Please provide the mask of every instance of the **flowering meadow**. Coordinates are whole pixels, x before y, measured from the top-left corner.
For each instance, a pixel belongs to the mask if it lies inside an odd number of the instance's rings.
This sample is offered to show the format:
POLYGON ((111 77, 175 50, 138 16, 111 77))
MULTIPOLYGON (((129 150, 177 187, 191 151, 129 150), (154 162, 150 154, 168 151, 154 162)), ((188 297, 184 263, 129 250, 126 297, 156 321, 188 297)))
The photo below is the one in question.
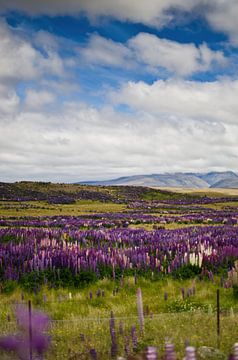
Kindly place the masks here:
MULTIPOLYGON (((2 336, 10 336, 17 331, 18 320, 16 307, 26 305, 30 299, 34 310, 48 315, 49 323, 47 333, 50 337, 45 354, 32 354, 32 358, 25 354, 22 359, 107 359, 120 357, 127 358, 134 357, 156 359, 152 353, 155 346, 158 359, 175 359, 175 351, 178 359, 183 358, 189 346, 197 348, 195 357, 203 360, 202 345, 214 352, 213 357, 227 359, 238 339, 238 274, 236 262, 238 258, 238 198, 225 194, 176 194, 172 192, 137 187, 93 187, 89 186, 23 182, 14 184, 0 184, 0 286, 1 330, 2 336), (221 303, 221 330, 217 336, 217 313, 216 290, 220 289, 221 303), (138 306, 138 287, 142 295, 138 306), (173 344, 173 352, 169 344, 173 344)), ((2 350, 1 359, 13 359, 13 354, 2 350)))

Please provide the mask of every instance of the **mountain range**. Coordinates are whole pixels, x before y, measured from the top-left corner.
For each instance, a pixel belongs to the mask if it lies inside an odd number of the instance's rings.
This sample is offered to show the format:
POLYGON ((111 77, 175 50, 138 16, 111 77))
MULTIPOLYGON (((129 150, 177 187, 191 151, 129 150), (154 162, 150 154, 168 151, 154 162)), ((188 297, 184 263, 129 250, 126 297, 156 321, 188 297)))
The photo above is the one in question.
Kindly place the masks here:
POLYGON ((110 180, 100 181, 89 181, 79 182, 79 184, 96 185, 131 185, 138 186, 161 187, 167 187, 190 188, 238 188, 238 175, 231 171, 226 171, 224 172, 193 173, 185 173, 179 172, 175 173, 171 173, 143 175, 137 175, 122 177, 110 180))

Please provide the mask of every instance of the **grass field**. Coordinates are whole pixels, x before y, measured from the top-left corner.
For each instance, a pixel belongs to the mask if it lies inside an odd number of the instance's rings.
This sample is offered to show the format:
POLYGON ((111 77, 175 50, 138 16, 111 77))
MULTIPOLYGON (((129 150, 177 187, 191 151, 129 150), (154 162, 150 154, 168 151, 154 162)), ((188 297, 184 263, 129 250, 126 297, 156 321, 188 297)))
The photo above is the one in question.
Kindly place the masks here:
POLYGON ((229 189, 219 188, 201 188, 197 189, 191 188, 187 188, 169 187, 151 187, 154 189, 158 189, 175 192, 176 193, 188 194, 199 195, 204 195, 217 197, 222 196, 237 196, 238 194, 238 190, 237 188, 233 189, 234 188, 229 189))
MULTIPOLYGON (((109 280, 103 280, 94 285, 79 291, 70 289, 51 290, 44 288, 36 295, 24 292, 24 301, 29 299, 33 301, 34 307, 43 310, 48 313, 53 321, 50 326, 50 332, 52 336, 52 346, 46 359, 67 359, 70 353, 73 358, 87 358, 89 349, 95 348, 100 358, 105 359, 110 358, 110 339, 109 324, 110 312, 113 311, 116 321, 116 328, 123 327, 123 334, 118 331, 119 343, 119 354, 124 357, 124 344, 125 336, 130 336, 131 326, 136 325, 138 340, 138 350, 147 345, 156 345, 162 353, 165 339, 167 338, 174 343, 179 357, 182 358, 184 351, 184 343, 188 342, 192 345, 199 347, 203 345, 217 347, 216 322, 216 290, 219 286, 219 278, 215 283, 189 280, 180 282, 170 279, 162 280, 158 282, 140 278, 135 286, 133 278, 127 278, 122 286, 109 280), (143 336, 140 335, 136 304, 136 291, 139 286, 142 290, 145 315, 145 331, 143 336), (195 295, 182 299, 181 288, 189 289, 195 285, 196 291, 195 295), (104 290, 104 297, 95 295, 99 289, 104 290), (113 290, 118 287, 119 291, 113 295, 113 290), (168 300, 164 299, 164 293, 168 293, 168 300), (90 291, 94 295, 90 301, 89 297, 90 291), (79 340, 83 333, 85 341, 79 340), (81 357, 77 357, 79 353, 84 353, 81 357), (44 304, 44 295, 46 300, 44 304)), ((228 355, 231 350, 233 343, 238 339, 238 303, 234 297, 231 289, 220 288, 221 296, 221 306, 222 310, 220 347, 221 351, 228 355)), ((22 291, 19 289, 8 295, 1 295, 1 318, 0 327, 3 334, 15 329, 14 315, 13 310, 16 302, 22 302, 22 291), (6 322, 7 315, 11 315, 11 322, 6 322)), ((6 356, 0 359, 11 359, 6 356)))
MULTIPOLYGON (((198 348, 204 345, 217 348, 218 344, 216 321, 216 290, 220 288, 221 320, 220 351, 227 357, 231 351, 233 345, 238 339, 238 300, 234 295, 233 288, 224 288, 220 283, 220 275, 215 275, 214 283, 204 278, 197 277, 184 280, 177 280, 170 275, 159 278, 153 278, 151 272, 142 276, 138 276, 136 285, 134 277, 126 277, 117 281, 106 278, 79 288, 64 287, 56 288, 44 285, 34 293, 24 289, 14 282, 10 281, 7 285, 1 284, 2 290, 0 294, 0 333, 4 335, 15 332, 17 328, 14 312, 17 303, 26 303, 31 300, 34 308, 43 311, 48 314, 51 320, 49 330, 52 339, 51 346, 46 355, 46 360, 81 359, 92 359, 89 353, 91 349, 95 349, 99 359, 111 359, 110 349, 111 343, 109 327, 111 310, 115 317, 118 348, 118 355, 126 357, 125 347, 132 354, 140 353, 146 346, 151 345, 157 346, 159 353, 159 359, 163 358, 165 341, 171 341, 175 346, 177 354, 177 359, 184 359, 184 344, 188 343, 198 348), (144 334, 140 333, 139 321, 137 313, 136 293, 139 286, 142 290, 145 325, 144 334), (134 325, 136 329, 138 344, 133 348, 131 330, 134 325), (187 289, 195 289, 195 294, 187 295, 187 289), (186 294, 182 298, 182 288, 186 294)), ((27 219, 45 217, 49 219, 54 216, 62 217, 67 216, 77 217, 102 213, 111 214, 137 214, 139 220, 144 211, 142 207, 137 213, 133 208, 128 208, 128 201, 117 203, 111 201, 103 202, 99 200, 78 200, 73 204, 49 204, 47 200, 24 201, 12 201, 8 200, 0 201, 0 219, 7 219, 16 218, 27 219)), ((185 215, 192 213, 202 214, 207 208, 214 212, 221 211, 238 219, 238 200, 221 202, 220 198, 238 194, 238 190, 208 190, 211 198, 216 197, 217 201, 208 204, 202 203, 198 205, 191 203, 183 205, 168 203, 168 207, 164 208, 163 200, 166 198, 178 200, 181 189, 172 189, 177 191, 176 196, 163 194, 159 203, 160 193, 142 193, 143 207, 147 198, 147 204, 151 206, 150 197, 156 196, 158 209, 146 210, 148 214, 155 217, 166 216, 174 217, 174 221, 163 224, 163 228, 171 230, 194 226, 193 222, 181 223, 175 221, 180 212, 185 215)), ((128 229, 144 228, 149 234, 154 228, 154 223, 137 223, 128 224, 128 229)), ((56 191, 56 187, 45 185, 40 185, 41 192, 56 191)), ((2 352, 0 358, 4 360, 15 359, 13 353, 9 354, 2 352)), ((75 193, 75 186, 65 185, 64 190, 68 193, 75 193)), ((188 192, 197 197, 209 193, 204 191, 188 192)), ((115 193, 116 189, 102 189, 107 193, 115 193)), ((24 192, 32 187, 27 183, 24 187, 24 192)), ((34 184, 34 191, 39 191, 39 186, 34 184)), ((195 225, 200 227, 207 224, 202 222, 195 225)), ((101 192, 95 186, 92 191, 101 192)), ((62 187, 58 186, 57 190, 61 191, 62 187)), ((130 197, 134 191, 130 189, 130 197)), ((232 224, 235 229, 237 224, 232 224)))
POLYGON ((98 201, 86 200, 78 200, 75 204, 71 204, 67 205, 66 204, 50 205, 45 201, 32 201, 19 203, 13 202, 0 201, 0 212, 1 216, 12 216, 16 217, 25 216, 46 216, 69 215, 75 216, 79 215, 96 213, 111 212, 120 212, 126 209, 126 206, 123 204, 107 203, 103 203, 98 201))

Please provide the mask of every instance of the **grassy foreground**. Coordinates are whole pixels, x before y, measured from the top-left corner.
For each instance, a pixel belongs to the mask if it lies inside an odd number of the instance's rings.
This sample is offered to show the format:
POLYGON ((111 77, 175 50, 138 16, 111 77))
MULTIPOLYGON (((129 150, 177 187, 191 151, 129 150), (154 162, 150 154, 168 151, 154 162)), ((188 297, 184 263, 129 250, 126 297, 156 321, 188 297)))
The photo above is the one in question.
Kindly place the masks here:
MULTIPOLYGON (((95 349, 98 355, 97 360, 111 359, 111 341, 109 327, 111 310, 115 316, 118 356, 125 356, 125 346, 133 354, 140 352, 148 345, 155 345, 159 351, 159 360, 163 357, 165 340, 169 340, 174 344, 178 359, 184 359, 184 344, 188 343, 197 348, 206 345, 217 349, 218 344, 216 322, 216 289, 220 288, 221 318, 220 350, 226 357, 230 354, 233 344, 238 341, 238 300, 234 297, 232 288, 226 289, 220 286, 220 279, 216 277, 214 283, 204 280, 176 280, 169 277, 158 280, 139 277, 135 285, 135 278, 125 278, 123 282, 115 282, 106 278, 81 289, 62 288, 58 289, 43 287, 38 294, 23 292, 19 286, 0 293, 0 335, 12 334, 17 330, 14 312, 17 303, 27 304, 28 299, 32 301, 34 309, 38 309, 47 313, 51 320, 49 330, 52 339, 51 346, 46 355, 47 360, 61 360, 92 359, 89 355, 90 349, 95 349), (136 301, 136 293, 139 286, 142 291, 145 320, 144 335, 140 333, 136 301), (136 326, 137 346, 133 345, 131 329, 136 326), (195 294, 190 294, 191 290, 195 288, 195 294), (184 288, 185 298, 181 296, 184 288), (186 295, 190 288, 189 296, 186 295)), ((131 212, 137 211, 127 206, 133 201, 144 200, 150 205, 150 200, 159 201, 166 199, 175 200, 191 200, 206 194, 210 197, 218 198, 216 202, 196 204, 197 202, 173 205, 173 200, 165 209, 163 203, 148 212, 151 216, 174 216, 175 221, 162 225, 168 229, 176 229, 194 225, 193 222, 181 223, 176 222, 176 216, 182 213, 188 215, 196 211, 201 214, 208 208, 215 211, 226 211, 224 217, 231 212, 237 218, 238 200, 223 202, 223 197, 238 194, 228 191, 217 192, 208 191, 182 194, 142 188, 125 187, 88 187, 77 185, 21 182, 23 183, 2 185, 4 191, 0 203, 0 214, 2 219, 33 217, 69 216, 92 215, 96 213, 131 212), (50 196, 73 196, 75 202, 70 204, 52 203, 47 200, 50 196), (35 197, 36 201, 14 201, 18 197, 35 197), (88 191, 88 199, 78 198, 78 194, 84 195, 88 191), (101 200, 103 195, 109 198, 106 202, 101 200), (8 196, 13 192, 13 202, 8 196)), ((138 228, 142 227, 149 231, 153 229, 154 223, 129 224, 129 227, 138 228)), ((14 355, 0 352, 0 360, 15 360, 14 355)), ((203 226, 207 223, 200 223, 195 226, 203 226)))
MULTIPOLYGON (((109 280, 103 280, 82 290, 56 289, 43 288, 37 295, 25 292, 23 302, 29 299, 33 301, 34 307, 45 311, 51 317, 50 332, 52 339, 52 346, 45 359, 89 359, 89 349, 96 349, 99 359, 110 359, 110 337, 109 326, 110 312, 113 311, 116 320, 117 338, 119 345, 119 355, 124 356, 125 338, 129 345, 132 353, 131 326, 136 326, 138 341, 138 346, 135 352, 139 351, 147 345, 157 345, 161 356, 164 350, 164 343, 167 338, 174 343, 179 359, 184 357, 184 343, 188 342, 197 348, 203 345, 217 347, 216 322, 216 291, 219 279, 214 283, 206 281, 180 281, 170 279, 157 281, 139 278, 136 285, 133 278, 124 278, 124 284, 115 283, 109 280), (140 335, 139 324, 137 316, 136 297, 136 291, 139 286, 142 290, 145 319, 145 331, 143 336, 140 335), (187 296, 187 289, 195 287, 195 295, 187 296), (181 287, 185 289, 185 300, 182 299, 181 287), (102 290, 101 295, 97 296, 98 289, 102 290), (169 299, 163 299, 166 292, 169 299), (93 295, 90 300, 90 291, 93 295)), ((238 340, 238 303, 233 294, 232 289, 221 288, 221 330, 220 349, 227 355, 231 352, 232 345, 238 340)), ((6 334, 15 330, 16 326, 14 318, 14 307, 17 302, 22 302, 22 291, 18 288, 12 294, 0 294, 0 334, 6 334)), ((12 355, 0 354, 2 359, 13 359, 12 355)))

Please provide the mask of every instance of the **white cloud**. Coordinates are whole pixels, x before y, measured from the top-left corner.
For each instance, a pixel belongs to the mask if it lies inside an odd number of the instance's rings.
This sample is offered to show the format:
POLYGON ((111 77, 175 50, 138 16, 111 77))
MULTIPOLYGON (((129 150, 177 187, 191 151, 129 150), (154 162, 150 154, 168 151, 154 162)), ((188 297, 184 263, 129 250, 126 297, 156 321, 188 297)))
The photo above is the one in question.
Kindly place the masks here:
MULTIPOLYGON (((11 29, 7 24, 0 20, 0 39, 1 37, 0 46, 0 79, 2 82, 15 84, 20 81, 27 80, 34 80, 45 74, 49 74, 59 76, 64 76, 64 65, 62 60, 56 52, 49 48, 45 57, 40 51, 33 47, 29 40, 20 35, 17 29, 11 29)), ((48 34, 48 39, 51 37, 48 34)))
MULTIPOLYGON (((212 119, 205 119, 201 111, 196 114, 197 108, 190 107, 190 113, 182 109, 183 103, 179 109, 179 100, 185 98, 189 102, 188 94, 184 89, 181 83, 167 93, 166 107, 159 109, 159 105, 153 104, 154 94, 152 89, 147 88, 146 94, 147 102, 140 95, 142 88, 134 88, 135 107, 144 111, 133 111, 130 115, 117 112, 110 107, 99 110, 86 106, 80 106, 76 103, 66 103, 54 113, 22 111, 14 116, 14 121, 2 123, 0 137, 0 172, 2 180, 27 179, 32 179, 62 181, 74 181, 86 179, 107 178, 123 175, 143 173, 153 173, 167 171, 204 171, 214 169, 237 169, 238 150, 237 146, 238 126, 237 122, 230 123, 225 116, 221 119, 218 112, 218 104, 214 98, 213 103, 216 107, 212 119), (179 90, 181 98, 176 100, 179 90)), ((128 98, 127 103, 132 103, 132 93, 127 93, 128 98)), ((165 98, 165 94, 160 101, 160 107, 165 98)), ((160 94, 157 90, 157 100, 160 94)))
POLYGON ((193 43, 185 44, 165 39, 162 39, 155 35, 147 33, 140 33, 134 37, 130 38, 126 44, 122 44, 102 37, 98 35, 94 34, 90 37, 86 46, 78 49, 80 55, 87 64, 116 67, 128 68, 132 69, 142 65, 146 65, 146 71, 154 73, 159 72, 164 69, 170 73, 180 76, 188 76, 198 72, 206 72, 210 70, 214 71, 215 67, 223 67, 229 63, 222 51, 213 51, 204 43, 197 48, 193 43))
POLYGON ((15 91, 6 86, 2 84, 0 84, 0 120, 4 120, 6 116, 10 116, 10 117, 15 114, 19 108, 20 100, 15 91))
POLYGON ((205 120, 228 123, 237 123, 238 104, 237 100, 238 94, 238 81, 226 79, 214 82, 201 82, 178 80, 169 80, 165 81, 161 80, 155 82, 151 85, 141 82, 136 83, 130 82, 122 86, 120 90, 112 92, 110 97, 114 103, 119 103, 128 105, 137 111, 142 111, 154 114, 172 114, 181 118, 190 118, 197 119, 202 122, 205 120))
POLYGON ((129 46, 135 51, 135 55, 138 60, 143 62, 153 69, 157 69, 160 67, 167 69, 168 71, 176 74, 182 76, 190 75, 196 72, 208 71, 214 64, 225 65, 226 63, 226 59, 221 51, 211 51, 205 43, 197 47, 193 44, 184 44, 169 40, 160 38, 154 35, 146 33, 139 33, 138 35, 130 39, 129 46))
MULTIPOLYGON (((238 81, 224 80, 208 83, 180 80, 157 81, 151 85, 141 82, 124 84, 118 91, 111 92, 109 99, 109 106, 101 109, 80 105, 75 101, 58 103, 50 113, 47 109, 58 97, 78 90, 78 76, 70 84, 66 69, 68 63, 59 56, 58 40, 47 33, 40 32, 31 40, 16 29, 12 29, 0 22, 0 121, 0 168, 1 180, 32 179, 62 181, 73 181, 142 173, 151 173, 167 171, 204 171, 214 169, 237 169, 238 148, 237 143, 238 133, 237 112, 238 81), (33 81, 35 85, 26 89, 25 104, 16 89, 20 82, 33 81), (128 114, 115 110, 118 104, 126 104, 133 110, 128 114), (52 82, 50 75, 56 77, 52 82)), ((93 35, 86 47, 80 50, 88 63, 125 67, 130 66, 135 58, 141 64, 145 64, 153 70, 161 67, 180 75, 187 75, 199 71, 206 71, 217 62, 223 65, 224 58, 221 53, 212 51, 204 44, 198 48, 191 44, 182 45, 146 34, 139 34, 124 45, 93 35), (181 53, 186 53, 186 69, 181 60, 181 53)), ((113 2, 103 1, 109 15, 127 18, 133 17, 134 21, 154 21, 160 23, 162 11, 168 2, 148 1, 148 7, 143 13, 141 3, 125 1, 117 2, 118 7, 112 6, 113 2)), ((99 2, 59 2, 59 12, 65 10, 67 4, 68 11, 77 10, 80 6, 95 15, 105 11, 99 7, 99 2)), ((49 13, 55 11, 52 1, 30 2, 18 1, 15 6, 22 5, 34 14, 43 9, 49 13)), ((4 2, 7 7, 15 2, 4 2)))
POLYGON ((86 47, 79 49, 79 52, 86 62, 93 64, 98 64, 106 66, 114 66, 127 67, 132 65, 130 63, 132 55, 131 52, 127 47, 122 44, 100 36, 94 33, 90 38, 88 43, 86 47))
POLYGON ((28 89, 26 93, 25 104, 25 105, 28 109, 35 110, 40 110, 45 106, 50 105, 55 102, 56 98, 54 94, 48 91, 43 90, 39 91, 31 90, 33 89, 28 89))
POLYGON ((23 0, 0 0, 0 14, 12 10, 18 10, 26 13, 31 16, 46 15, 54 16, 57 15, 67 15, 76 16, 82 13, 86 13, 89 18, 94 19, 100 17, 112 17, 124 21, 139 22, 153 27, 161 27, 173 21, 178 21, 174 12, 169 11, 175 9, 186 12, 187 19, 189 15, 194 16, 194 12, 198 11, 200 15, 204 17, 214 29, 224 32, 229 35, 234 44, 237 45, 238 25, 237 27, 238 5, 237 0, 149 0, 129 0, 68 0, 67 2, 64 0, 43 0, 39 1, 23 0))
POLYGON ((237 21, 238 15, 238 4, 237 0, 213 0, 210 3, 209 0, 205 0, 208 7, 208 11, 206 13, 206 17, 212 27, 216 30, 224 32, 230 36, 230 38, 234 45, 238 46, 238 25, 237 21))
POLYGON ((108 16, 123 20, 128 20, 134 22, 140 22, 155 26, 161 26, 166 22, 171 20, 171 15, 169 15, 165 12, 171 7, 177 7, 183 10, 190 10, 201 1, 197 0, 176 0, 152 0, 148 1, 144 0, 96 0, 68 0, 67 2, 64 0, 57 0, 57 5, 55 0, 43 0, 39 1, 21 0, 10 1, 6 0, 0 0, 0 8, 2 12, 13 9, 22 11, 34 16, 42 14, 51 15, 64 15, 66 14, 75 16, 84 11, 88 16, 92 18, 100 16, 108 16))

